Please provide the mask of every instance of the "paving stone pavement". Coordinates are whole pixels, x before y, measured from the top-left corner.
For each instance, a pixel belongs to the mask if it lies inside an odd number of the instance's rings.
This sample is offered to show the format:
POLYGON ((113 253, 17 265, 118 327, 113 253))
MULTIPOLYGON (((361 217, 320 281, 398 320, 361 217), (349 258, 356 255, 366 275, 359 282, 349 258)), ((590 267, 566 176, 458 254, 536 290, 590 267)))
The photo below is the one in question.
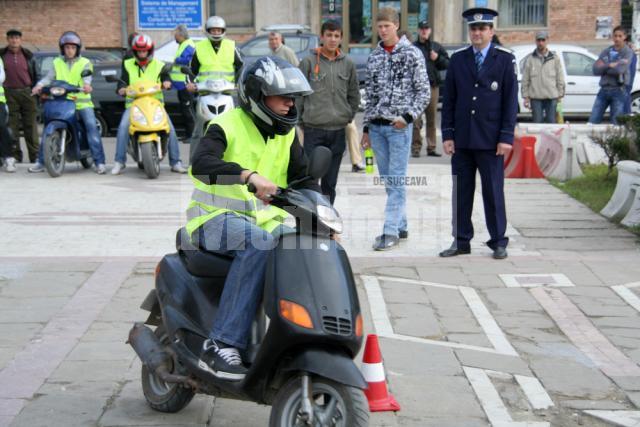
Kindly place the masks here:
MULTIPOLYGON (((379 333, 389 387, 403 409, 397 413, 371 413, 370 426, 432 426, 436 427, 489 426, 594 426, 627 425, 595 418, 584 411, 636 411, 640 402, 640 314, 630 301, 639 297, 640 256, 638 238, 600 217, 542 180, 508 180, 506 186, 510 244, 507 260, 494 261, 482 242, 488 239, 478 192, 473 220, 476 232, 471 255, 447 259, 437 258, 437 252, 450 244, 451 183, 447 164, 426 162, 411 160, 409 173, 420 185, 408 188, 409 239, 392 251, 377 254, 369 248, 383 223, 384 191, 370 175, 349 173, 349 165, 343 165, 336 205, 347 226, 341 241, 350 255, 368 333, 379 333), (369 299, 372 291, 381 293, 385 306, 369 299), (626 285, 627 293, 619 293, 618 285, 626 285)), ((140 362, 125 341, 132 322, 145 319, 139 305, 153 285, 154 266, 163 254, 173 251, 174 232, 182 223, 191 188, 188 178, 169 173, 165 164, 159 180, 149 181, 133 167, 120 177, 100 176, 73 168, 59 179, 27 174, 24 164, 15 175, 0 174, 5 208, 0 215, 0 232, 6 243, 0 247, 0 426, 265 426, 270 408, 251 403, 199 396, 181 413, 168 415, 152 411, 145 403, 140 385, 140 362)))

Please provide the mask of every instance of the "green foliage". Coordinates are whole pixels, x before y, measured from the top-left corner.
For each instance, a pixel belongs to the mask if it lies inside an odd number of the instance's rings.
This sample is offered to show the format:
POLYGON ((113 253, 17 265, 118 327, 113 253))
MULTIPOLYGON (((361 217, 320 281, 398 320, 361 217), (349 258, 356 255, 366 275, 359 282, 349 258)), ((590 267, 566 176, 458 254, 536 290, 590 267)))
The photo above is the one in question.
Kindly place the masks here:
POLYGON ((607 176, 611 175, 617 163, 623 160, 639 160, 638 156, 640 145, 639 137, 640 133, 640 116, 630 115, 632 116, 619 116, 618 119, 622 126, 609 126, 606 131, 598 133, 593 132, 590 138, 597 144, 602 147, 608 159, 608 165, 607 176))

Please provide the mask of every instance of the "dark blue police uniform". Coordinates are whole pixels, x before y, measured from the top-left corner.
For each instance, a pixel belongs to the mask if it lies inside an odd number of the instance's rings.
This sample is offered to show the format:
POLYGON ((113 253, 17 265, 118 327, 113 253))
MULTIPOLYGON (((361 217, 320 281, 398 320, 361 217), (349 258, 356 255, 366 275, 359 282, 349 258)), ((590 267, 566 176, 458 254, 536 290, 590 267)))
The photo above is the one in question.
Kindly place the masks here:
MULTIPOLYGON (((464 48, 454 53, 450 61, 446 79, 441 123, 443 140, 454 140, 455 153, 452 158, 452 174, 454 178, 453 217, 453 234, 458 250, 468 253, 474 232, 471 218, 475 191, 476 171, 480 172, 486 222, 491 238, 486 244, 491 248, 506 248, 509 239, 505 237, 506 217, 504 195, 504 158, 496 155, 498 143, 513 143, 517 112, 517 82, 515 58, 510 50, 491 44, 478 73, 473 47, 464 48)), ((487 11, 487 9, 475 9, 464 13, 470 24, 475 23, 467 16, 470 12, 479 18, 478 11, 487 11)), ((495 14, 478 22, 490 23, 497 12, 489 11, 495 14)))

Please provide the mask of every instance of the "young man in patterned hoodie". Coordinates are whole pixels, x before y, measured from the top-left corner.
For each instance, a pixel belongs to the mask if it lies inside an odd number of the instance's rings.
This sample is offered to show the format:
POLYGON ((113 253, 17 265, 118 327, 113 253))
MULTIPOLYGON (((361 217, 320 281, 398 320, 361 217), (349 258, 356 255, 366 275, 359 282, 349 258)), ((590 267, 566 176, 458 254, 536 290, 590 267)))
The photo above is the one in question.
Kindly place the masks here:
POLYGON ((392 8, 380 8, 376 18, 378 35, 381 41, 368 58, 366 93, 367 104, 365 109, 362 145, 365 149, 372 146, 379 172, 384 182, 387 196, 383 234, 375 238, 373 250, 388 250, 398 245, 400 239, 408 238, 408 227, 406 215, 406 193, 405 184, 412 137, 412 123, 424 110, 430 101, 430 87, 423 54, 404 37, 398 38, 399 18, 397 11, 392 8))

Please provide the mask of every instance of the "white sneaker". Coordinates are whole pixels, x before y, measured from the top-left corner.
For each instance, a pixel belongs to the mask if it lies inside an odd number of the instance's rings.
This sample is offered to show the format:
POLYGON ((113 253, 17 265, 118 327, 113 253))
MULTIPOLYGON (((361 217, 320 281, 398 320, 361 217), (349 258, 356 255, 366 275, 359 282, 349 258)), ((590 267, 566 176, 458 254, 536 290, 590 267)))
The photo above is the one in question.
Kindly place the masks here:
POLYGON ((10 157, 9 157, 5 159, 5 163, 4 165, 5 171, 9 173, 13 173, 16 172, 15 159, 16 158, 10 157))
POLYGON ((106 169, 105 164, 98 164, 97 166, 96 164, 95 172, 100 175, 102 175, 106 173, 106 169))
POLYGON ((36 162, 33 167, 28 168, 28 172, 33 173, 38 173, 46 171, 44 165, 38 162, 36 162))
POLYGON ((181 161, 179 161, 171 167, 171 171, 177 173, 183 174, 187 172, 187 169, 182 165, 181 161))
POLYGON ((121 174, 124 169, 126 168, 126 165, 122 163, 118 162, 115 162, 111 172, 112 175, 117 175, 121 174))

